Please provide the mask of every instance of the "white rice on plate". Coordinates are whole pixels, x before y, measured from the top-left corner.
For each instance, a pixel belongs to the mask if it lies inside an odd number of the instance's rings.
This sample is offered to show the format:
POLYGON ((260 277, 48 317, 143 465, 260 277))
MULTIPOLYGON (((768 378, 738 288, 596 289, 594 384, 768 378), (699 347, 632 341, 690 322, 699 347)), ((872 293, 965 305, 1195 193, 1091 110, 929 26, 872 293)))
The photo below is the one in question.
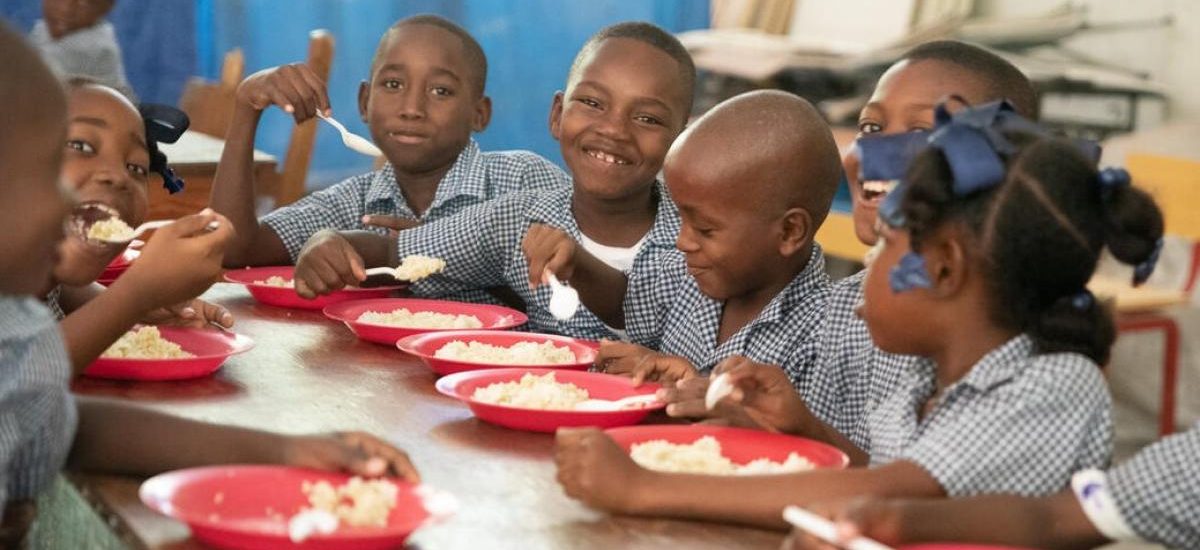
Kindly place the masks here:
POLYGON ((816 468, 812 462, 796 453, 790 453, 782 463, 773 461, 767 458, 760 458, 743 465, 736 464, 722 455, 720 442, 712 436, 704 436, 690 444, 676 444, 661 440, 654 440, 632 445, 630 454, 632 459, 639 465, 648 469, 665 472, 722 475, 753 475, 791 473, 810 470, 816 468))
POLYGON ((277 276, 272 276, 264 280, 257 280, 253 281, 253 284, 275 287, 286 288, 295 288, 294 280, 284 278, 284 277, 275 275, 277 276))
POLYGON ((439 258, 417 255, 410 255, 403 258, 400 264, 394 271, 394 277, 398 279, 413 282, 423 279, 440 272, 444 270, 446 265, 445 261, 439 258))
POLYGON ((387 526, 387 520, 396 503, 399 489, 396 484, 382 479, 368 480, 355 476, 344 484, 335 486, 327 481, 303 482, 301 489, 308 499, 309 507, 303 508, 289 520, 289 538, 298 544, 314 534, 328 534, 334 532, 341 523, 354 527, 366 526, 383 528, 387 526))
POLYGON ((519 342, 509 347, 495 346, 475 341, 466 342, 454 339, 434 352, 435 357, 442 359, 456 360, 499 365, 551 365, 572 364, 578 360, 575 355, 568 346, 556 346, 552 341, 536 342, 519 342))
POLYGON ((106 358, 164 359, 172 359, 194 357, 194 355, 185 351, 177 343, 164 339, 156 326, 145 326, 126 332, 100 356, 106 358))
POLYGON ((446 314, 428 311, 419 311, 413 312, 404 307, 390 312, 381 312, 369 311, 365 312, 358 317, 357 322, 409 328, 448 329, 460 329, 483 328, 483 323, 478 317, 471 315, 446 314))
POLYGON ((553 372, 539 376, 531 373, 525 373, 518 382, 502 382, 475 389, 471 399, 486 403, 530 409, 547 410, 574 410, 578 403, 589 399, 588 391, 570 383, 558 383, 553 372))

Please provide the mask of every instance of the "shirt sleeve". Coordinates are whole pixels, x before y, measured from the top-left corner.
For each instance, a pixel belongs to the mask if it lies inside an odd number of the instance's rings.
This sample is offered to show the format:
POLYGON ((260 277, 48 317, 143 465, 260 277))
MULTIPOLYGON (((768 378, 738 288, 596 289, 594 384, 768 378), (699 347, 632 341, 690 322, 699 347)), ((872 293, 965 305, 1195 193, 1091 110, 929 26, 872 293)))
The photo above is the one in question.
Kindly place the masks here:
POLYGON ((260 222, 276 233, 284 244, 293 263, 297 261, 299 253, 308 239, 317 232, 324 229, 345 230, 360 229, 366 188, 370 180, 370 175, 364 175, 344 181, 323 190, 312 193, 289 205, 276 209, 262 218, 260 222))
POLYGON ((666 317, 674 299, 688 274, 684 256, 672 249, 656 254, 643 254, 636 258, 633 267, 627 275, 627 287, 623 305, 625 329, 631 341, 654 350, 661 348, 666 317))
POLYGON ((1108 474, 1110 492, 1126 522, 1142 538, 1174 548, 1200 548, 1200 422, 1189 431, 1169 437, 1149 446, 1128 461, 1112 469, 1108 474))
POLYGON ((896 457, 920 465, 939 482, 950 498, 986 493, 1008 493, 1030 496, 1050 494, 1067 486, 1073 473, 1081 469, 1106 467, 1111 454, 1111 432, 1110 403, 1105 383, 1098 368, 1078 355, 1058 354, 1056 358, 1039 356, 1017 377, 981 393, 973 387, 951 396, 950 402, 943 402, 915 441, 896 457))
POLYGON ((556 165, 536 154, 528 154, 528 159, 523 171, 521 179, 521 190, 551 189, 568 185, 570 184, 570 179, 563 170, 556 165))

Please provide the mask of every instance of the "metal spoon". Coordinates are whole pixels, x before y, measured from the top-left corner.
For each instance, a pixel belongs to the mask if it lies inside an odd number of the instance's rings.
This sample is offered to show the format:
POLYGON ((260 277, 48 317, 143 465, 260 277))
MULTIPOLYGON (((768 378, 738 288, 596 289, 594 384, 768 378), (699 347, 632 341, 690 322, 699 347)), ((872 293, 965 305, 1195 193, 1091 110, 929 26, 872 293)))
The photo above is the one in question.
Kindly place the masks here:
POLYGON ((549 310, 552 316, 561 321, 569 320, 576 312, 580 305, 578 291, 563 283, 552 273, 547 270, 545 274, 551 288, 551 296, 549 306, 549 310))
POLYGON ((589 399, 576 404, 574 411, 600 412, 615 411, 636 408, 643 408, 654 405, 659 402, 658 398, 653 394, 645 394, 632 396, 616 400, 589 399))
POLYGON ((365 155, 375 157, 383 156, 382 151, 374 144, 370 140, 350 132, 340 123, 333 118, 329 117, 318 111, 317 115, 340 132, 343 143, 347 148, 365 155))

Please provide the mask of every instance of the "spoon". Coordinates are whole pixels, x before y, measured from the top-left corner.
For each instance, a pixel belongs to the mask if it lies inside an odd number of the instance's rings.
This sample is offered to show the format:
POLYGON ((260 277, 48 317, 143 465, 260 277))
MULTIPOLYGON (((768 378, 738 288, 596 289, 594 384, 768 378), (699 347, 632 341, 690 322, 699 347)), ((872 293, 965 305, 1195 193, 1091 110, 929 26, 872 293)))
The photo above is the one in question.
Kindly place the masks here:
POLYGON ((578 291, 563 283, 551 272, 547 270, 545 273, 546 278, 551 288, 551 296, 549 306, 549 310, 552 316, 561 321, 565 321, 573 317, 580 305, 578 291))
MULTIPOLYGON (((146 222, 138 226, 133 231, 122 238, 111 238, 107 239, 93 238, 88 238, 90 240, 113 244, 120 244, 129 243, 146 232, 162 228, 175 222, 175 220, 158 220, 146 222)), ((205 226, 205 230, 210 231, 216 230, 219 226, 219 222, 215 220, 205 226)))
POLYGON ((893 548, 866 537, 857 537, 843 543, 838 538, 836 525, 827 519, 796 506, 787 506, 783 512, 783 518, 792 525, 832 544, 839 545, 849 550, 894 550, 893 548))
POLYGON ((710 382, 705 395, 705 406, 707 410, 712 410, 720 400, 731 394, 734 388, 730 382, 728 373, 722 373, 717 376, 710 382))
POLYGON ((375 267, 364 270, 365 276, 385 275, 403 281, 415 282, 441 272, 445 267, 445 262, 439 259, 415 255, 405 256, 398 267, 375 267), (430 262, 436 264, 431 267, 430 262))
POLYGON ((654 405, 659 402, 658 398, 653 394, 645 394, 632 396, 616 400, 589 399, 576 404, 574 411, 598 412, 617 411, 635 408, 643 408, 654 405))
POLYGON ((345 146, 352 150, 368 156, 378 157, 383 155, 382 151, 368 139, 352 133, 347 130, 343 125, 333 118, 325 115, 319 111, 317 115, 336 129, 341 134, 341 138, 345 146))

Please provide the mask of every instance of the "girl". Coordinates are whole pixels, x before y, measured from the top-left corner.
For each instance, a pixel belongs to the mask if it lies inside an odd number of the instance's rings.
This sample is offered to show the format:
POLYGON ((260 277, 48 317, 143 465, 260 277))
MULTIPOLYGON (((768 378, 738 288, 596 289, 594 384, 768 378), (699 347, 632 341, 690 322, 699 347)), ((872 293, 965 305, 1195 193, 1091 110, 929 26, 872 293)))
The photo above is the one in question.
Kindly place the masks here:
MULTIPOLYGON (((1117 173, 1097 174, 1092 162, 1070 144, 1028 132, 1032 124, 1018 117, 1007 103, 964 109, 952 117, 942 110, 934 133, 875 138, 930 141, 908 168, 907 181, 881 207, 883 249, 867 271, 861 310, 875 344, 885 351, 923 357, 900 379, 895 390, 869 414, 869 445, 862 449, 842 437, 825 438, 845 450, 859 466, 869 461, 873 468, 740 478, 655 473, 639 468, 606 436, 593 430, 559 432, 556 456, 560 480, 568 494, 600 507, 619 511, 779 526, 784 505, 865 495, 925 498, 999 492, 1044 496, 1065 486, 1072 472, 1108 464, 1111 424, 1107 390, 1097 364, 1104 362, 1113 338, 1112 317, 1084 290, 1104 246, 1124 262, 1136 263, 1139 279, 1152 269, 1163 228, 1161 215, 1153 201, 1117 173)), ((773 417, 809 434, 829 432, 806 408, 778 368, 744 361, 724 367, 737 390, 731 396, 752 417, 773 417)))

